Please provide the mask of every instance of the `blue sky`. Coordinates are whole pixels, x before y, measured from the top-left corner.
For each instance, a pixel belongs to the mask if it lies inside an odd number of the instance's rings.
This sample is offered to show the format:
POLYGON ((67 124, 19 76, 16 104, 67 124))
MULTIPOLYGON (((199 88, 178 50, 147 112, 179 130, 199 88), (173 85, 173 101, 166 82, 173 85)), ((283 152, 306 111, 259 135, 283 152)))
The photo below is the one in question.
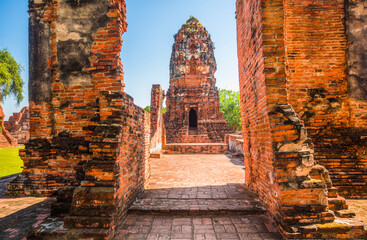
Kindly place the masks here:
MULTIPOLYGON (((210 33, 215 46, 215 52, 218 68, 216 75, 218 87, 235 90, 239 89, 238 76, 238 70, 236 42, 235 5, 235 0, 127 0, 127 10, 128 30, 123 36, 124 41, 121 56, 124 67, 125 76, 126 92, 134 98, 137 105, 144 107, 150 104, 150 90, 152 84, 161 84, 166 91, 169 86, 169 63, 173 41, 173 36, 191 15, 197 17, 210 33)), ((28 15, 27 10, 28 0, 10 0, 0 2, 0 48, 8 48, 14 57, 23 67, 22 77, 26 83, 24 90, 25 99, 18 107, 12 96, 7 98, 2 105, 7 118, 14 112, 18 112, 24 106, 28 106, 28 15)))

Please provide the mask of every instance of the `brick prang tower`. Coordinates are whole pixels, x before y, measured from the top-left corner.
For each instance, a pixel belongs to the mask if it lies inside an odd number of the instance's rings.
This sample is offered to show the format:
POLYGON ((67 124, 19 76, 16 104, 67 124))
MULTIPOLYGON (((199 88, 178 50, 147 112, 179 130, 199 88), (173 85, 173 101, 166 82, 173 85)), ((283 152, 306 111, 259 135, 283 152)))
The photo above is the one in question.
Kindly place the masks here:
POLYGON ((195 17, 191 17, 181 28, 178 33, 174 36, 175 40, 173 47, 170 63, 170 86, 167 95, 167 112, 164 117, 166 132, 167 143, 214 143, 223 142, 225 134, 231 132, 222 114, 219 109, 220 104, 218 90, 216 86, 216 78, 214 77, 217 67, 214 55, 214 45, 207 30, 202 25, 195 17))

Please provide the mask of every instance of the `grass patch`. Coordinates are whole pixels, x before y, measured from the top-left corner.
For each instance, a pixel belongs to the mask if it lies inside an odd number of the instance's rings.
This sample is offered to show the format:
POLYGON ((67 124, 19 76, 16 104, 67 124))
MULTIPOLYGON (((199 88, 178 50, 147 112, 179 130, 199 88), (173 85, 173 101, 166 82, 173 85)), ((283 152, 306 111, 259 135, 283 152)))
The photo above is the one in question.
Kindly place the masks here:
POLYGON ((21 168, 23 165, 23 161, 20 159, 19 154, 19 149, 23 149, 25 147, 21 147, 17 148, 6 148, 0 149, 0 177, 2 177, 14 174, 19 173, 23 170, 21 168))

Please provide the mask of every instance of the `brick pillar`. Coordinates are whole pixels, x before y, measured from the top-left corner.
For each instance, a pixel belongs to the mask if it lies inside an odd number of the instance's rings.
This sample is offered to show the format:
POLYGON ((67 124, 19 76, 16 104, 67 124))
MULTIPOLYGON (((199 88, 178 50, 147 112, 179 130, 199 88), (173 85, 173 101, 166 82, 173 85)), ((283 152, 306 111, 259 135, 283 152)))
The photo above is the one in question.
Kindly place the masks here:
POLYGON ((152 86, 151 95, 151 104, 150 108, 151 120, 151 146, 150 152, 154 154, 151 156, 160 156, 162 149, 163 127, 163 109, 164 91, 161 87, 160 85, 154 85, 152 86))

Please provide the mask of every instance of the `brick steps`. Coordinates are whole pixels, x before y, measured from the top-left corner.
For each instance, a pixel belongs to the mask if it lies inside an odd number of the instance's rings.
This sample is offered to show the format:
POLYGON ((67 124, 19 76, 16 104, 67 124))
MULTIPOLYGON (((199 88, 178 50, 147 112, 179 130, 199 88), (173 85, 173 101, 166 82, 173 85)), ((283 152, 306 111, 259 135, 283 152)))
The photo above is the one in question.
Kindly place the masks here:
POLYGON ((147 189, 138 198, 129 210, 127 217, 123 225, 118 228, 118 233, 113 239, 117 240, 126 239, 162 239, 158 237, 167 235, 167 239, 271 239, 278 240, 282 239, 276 228, 270 223, 266 216, 266 210, 262 205, 260 200, 248 189, 241 184, 228 184, 217 186, 205 186, 185 188, 163 188, 147 189))
POLYGON ((345 198, 341 197, 337 197, 335 198, 328 198, 329 209, 330 209, 334 211, 340 210, 344 210, 348 209, 348 204, 347 206, 345 198))
POLYGON ((41 224, 41 225, 36 231, 32 231, 28 237, 26 238, 30 240, 49 239, 57 240, 72 239, 106 239, 108 233, 108 229, 104 228, 87 228, 81 229, 80 228, 78 232, 74 231, 70 233, 67 228, 64 227, 64 222, 59 219, 50 219, 46 222, 41 224))
POLYGON ((251 201, 240 199, 138 199, 129 210, 129 213, 138 214, 162 214, 191 215, 220 215, 225 214, 229 215, 234 214, 264 214, 266 211, 264 207, 262 207, 261 203, 257 201, 251 201))
POLYGON ((205 154, 209 153, 213 154, 226 153, 227 151, 227 144, 223 143, 174 143, 170 144, 166 144, 164 148, 165 153, 168 154, 188 154, 193 153, 197 154, 198 153, 205 154))
POLYGON ((189 135, 186 135, 182 136, 182 143, 203 143, 210 142, 208 135, 202 134, 197 134, 189 133, 189 135))
POLYGON ((335 213, 337 217, 342 218, 352 218, 356 216, 356 214, 355 213, 348 210, 336 210, 335 213))

